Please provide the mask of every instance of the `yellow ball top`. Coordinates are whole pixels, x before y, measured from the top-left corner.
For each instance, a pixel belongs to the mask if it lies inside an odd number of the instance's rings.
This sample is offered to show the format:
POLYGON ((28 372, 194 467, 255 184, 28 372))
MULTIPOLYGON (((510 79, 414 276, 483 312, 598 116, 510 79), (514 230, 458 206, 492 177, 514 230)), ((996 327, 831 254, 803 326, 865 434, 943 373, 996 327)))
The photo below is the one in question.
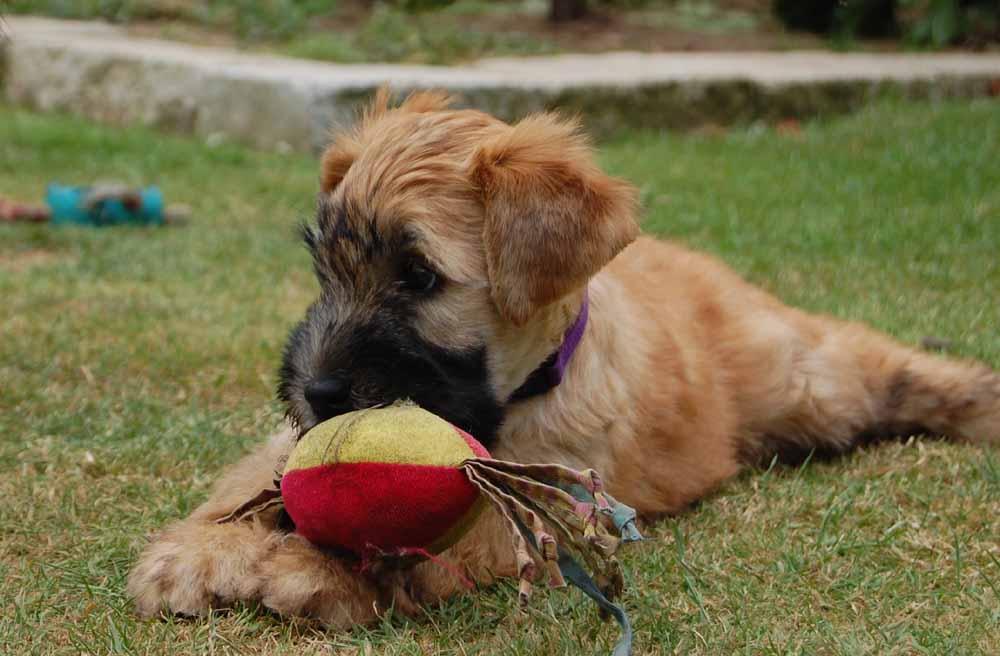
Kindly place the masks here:
POLYGON ((402 402, 388 407, 359 410, 334 417, 316 426, 303 436, 290 455, 285 467, 285 472, 335 462, 368 462, 449 466, 458 466, 467 459, 475 457, 475 453, 450 423, 410 402, 402 402))

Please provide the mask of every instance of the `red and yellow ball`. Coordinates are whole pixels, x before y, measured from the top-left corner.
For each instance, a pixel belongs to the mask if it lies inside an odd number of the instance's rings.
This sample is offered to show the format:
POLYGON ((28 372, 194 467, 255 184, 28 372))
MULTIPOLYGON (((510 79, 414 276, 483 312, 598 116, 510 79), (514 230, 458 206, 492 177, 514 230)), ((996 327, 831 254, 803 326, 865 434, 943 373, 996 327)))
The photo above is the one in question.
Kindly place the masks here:
POLYGON ((315 544, 346 550, 362 557, 380 554, 400 554, 415 550, 438 553, 458 540, 474 522, 484 504, 477 489, 466 477, 460 466, 469 458, 489 457, 489 453, 474 438, 435 415, 412 404, 398 404, 386 408, 362 410, 335 417, 313 428, 301 439, 288 458, 280 484, 284 505, 299 534, 315 544))

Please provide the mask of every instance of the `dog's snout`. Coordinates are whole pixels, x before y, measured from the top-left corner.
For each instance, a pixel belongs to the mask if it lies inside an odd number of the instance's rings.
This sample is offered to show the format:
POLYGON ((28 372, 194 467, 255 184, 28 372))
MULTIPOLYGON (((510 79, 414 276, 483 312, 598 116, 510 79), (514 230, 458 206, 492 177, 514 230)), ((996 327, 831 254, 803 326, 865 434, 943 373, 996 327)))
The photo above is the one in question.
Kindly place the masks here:
POLYGON ((351 389, 350 380, 345 373, 336 373, 314 379, 305 386, 304 395, 319 422, 350 410, 350 395, 351 389))

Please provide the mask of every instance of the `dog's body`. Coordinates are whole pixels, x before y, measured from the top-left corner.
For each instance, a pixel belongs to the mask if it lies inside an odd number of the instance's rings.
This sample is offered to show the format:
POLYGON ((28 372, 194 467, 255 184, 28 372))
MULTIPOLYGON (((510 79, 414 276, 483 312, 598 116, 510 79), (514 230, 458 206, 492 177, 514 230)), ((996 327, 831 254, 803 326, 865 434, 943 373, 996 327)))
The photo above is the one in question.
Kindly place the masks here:
MULTIPOLYGON (((928 432, 968 441, 994 442, 1000 438, 1000 376, 982 365, 941 359, 910 349, 862 326, 789 309, 708 256, 637 235, 632 188, 599 172, 573 125, 548 116, 532 117, 513 127, 474 111, 449 111, 441 95, 417 94, 393 111, 380 99, 355 132, 340 136, 324 157, 319 226, 305 233, 324 293, 288 341, 280 391, 294 425, 222 477, 208 503, 155 539, 133 572, 128 585, 144 615, 165 609, 189 615, 238 600, 257 600, 280 613, 313 616, 339 628, 373 619, 382 592, 350 567, 280 529, 277 517, 265 515, 253 523, 213 523, 270 483, 298 433, 334 413, 406 397, 483 438, 496 457, 527 462, 557 462, 600 470, 614 495, 648 516, 677 512, 750 464, 820 453, 839 454, 872 437, 928 432), (559 387, 514 403, 509 397, 556 348, 580 311, 585 293, 590 297, 589 323, 559 387)), ((478 581, 513 572, 513 557, 489 515, 448 554, 478 581)), ((403 603, 407 591, 424 602, 441 599, 459 588, 443 568, 419 566, 394 601, 403 603)))

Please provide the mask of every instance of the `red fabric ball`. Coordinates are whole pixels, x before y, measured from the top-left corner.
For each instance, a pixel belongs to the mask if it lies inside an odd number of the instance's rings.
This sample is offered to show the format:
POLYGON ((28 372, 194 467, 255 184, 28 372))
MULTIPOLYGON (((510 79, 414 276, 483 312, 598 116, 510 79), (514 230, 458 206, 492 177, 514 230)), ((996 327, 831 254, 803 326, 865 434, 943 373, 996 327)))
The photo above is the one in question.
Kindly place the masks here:
MULTIPOLYGON (((464 533, 478 515, 481 505, 479 491, 466 477, 460 466, 465 459, 473 457, 490 457, 485 448, 464 431, 446 424, 447 428, 458 433, 465 445, 457 443, 459 461, 452 465, 426 464, 403 462, 344 461, 326 462, 308 467, 286 468, 280 484, 285 509, 295 524, 296 532, 315 544, 347 550, 363 557, 381 553, 401 554, 416 551, 436 553, 448 547, 464 533)), ((386 435, 385 440, 406 440, 407 435, 386 435)), ((453 433, 441 439, 454 440, 453 433)))

